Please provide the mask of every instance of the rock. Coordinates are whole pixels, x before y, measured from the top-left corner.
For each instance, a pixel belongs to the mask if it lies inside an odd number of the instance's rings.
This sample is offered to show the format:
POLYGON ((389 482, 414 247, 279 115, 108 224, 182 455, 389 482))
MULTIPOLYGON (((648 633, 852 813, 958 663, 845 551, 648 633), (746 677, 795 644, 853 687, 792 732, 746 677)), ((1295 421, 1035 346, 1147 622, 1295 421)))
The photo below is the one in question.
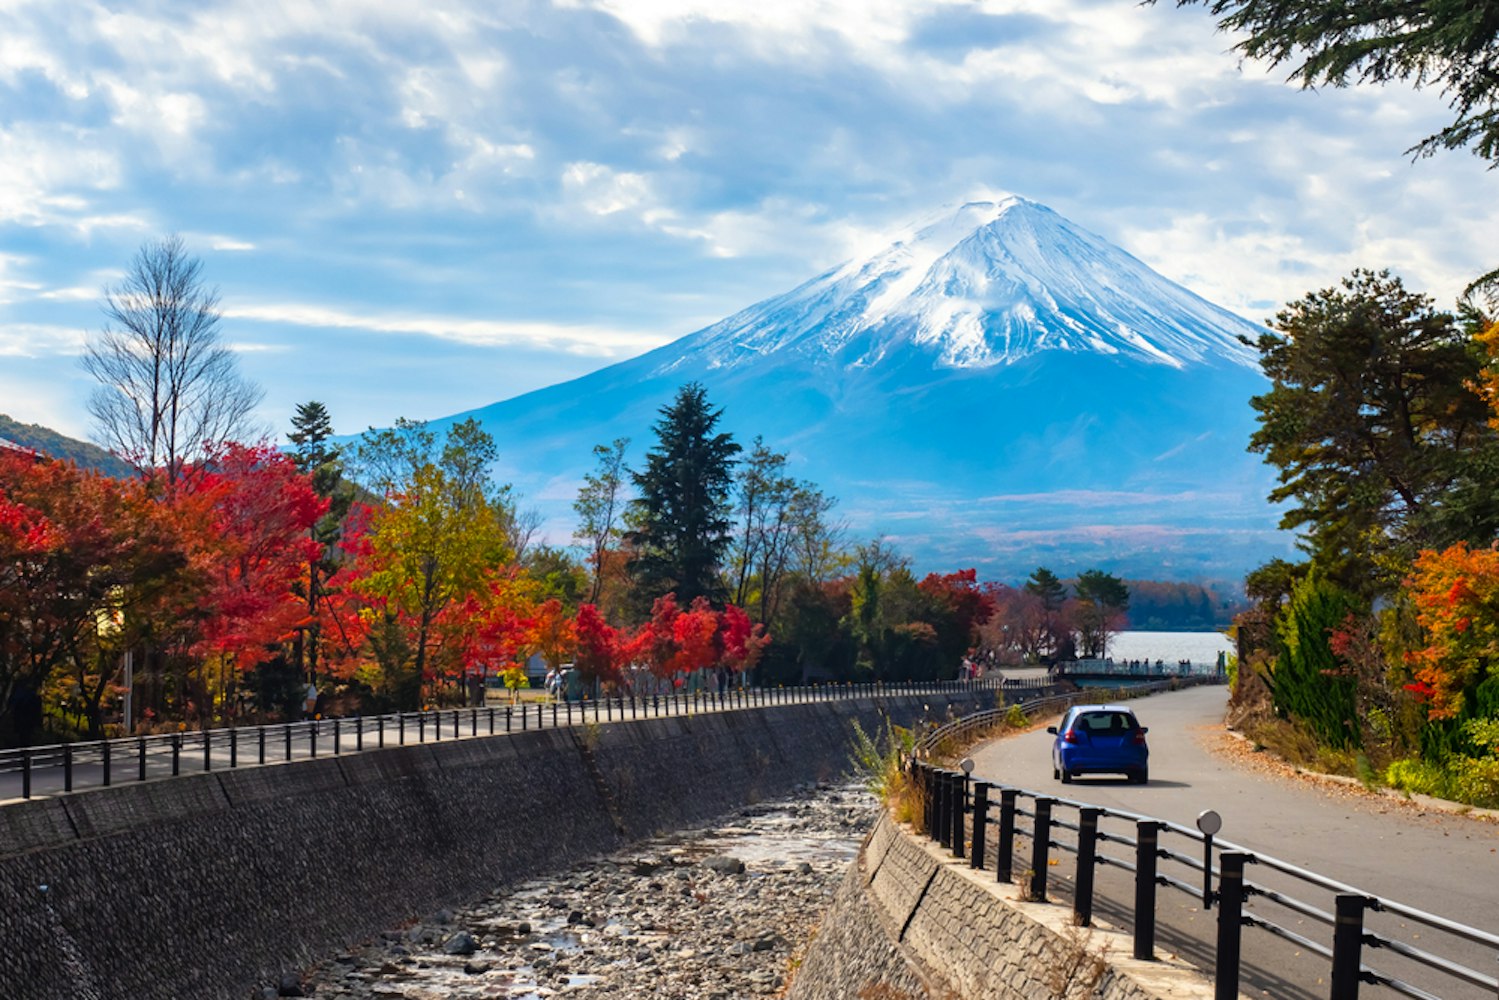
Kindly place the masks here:
POLYGON ((797 865, 797 873, 805 875, 813 873, 813 868, 810 863, 803 861, 797 865))
POLYGON ((740 859, 725 855, 715 855, 704 859, 700 864, 710 870, 722 875, 736 875, 744 873, 745 865, 740 859))
POLYGON ((469 961, 464 963, 463 970, 465 974, 472 975, 480 975, 490 970, 491 964, 487 962, 475 961, 469 961))
POLYGON ((568 913, 567 922, 568 926, 573 926, 585 923, 585 917, 581 910, 573 910, 568 913))
POLYGON ((276 995, 280 997, 302 997, 306 996, 299 976, 292 973, 287 973, 280 976, 276 995))
POLYGON ((465 956, 472 955, 477 949, 477 943, 467 930, 460 930, 446 941, 443 948, 445 954, 465 956))
POLYGON ((532 926, 529 922, 523 921, 516 925, 516 934, 522 936, 530 935, 532 932, 532 926))

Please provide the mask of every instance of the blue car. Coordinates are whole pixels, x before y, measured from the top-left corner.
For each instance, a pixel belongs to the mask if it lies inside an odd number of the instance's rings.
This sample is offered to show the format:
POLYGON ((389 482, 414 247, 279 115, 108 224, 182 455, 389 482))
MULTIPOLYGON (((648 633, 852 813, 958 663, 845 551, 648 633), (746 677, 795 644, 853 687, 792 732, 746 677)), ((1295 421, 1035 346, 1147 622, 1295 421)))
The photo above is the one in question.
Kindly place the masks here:
POLYGON ((1048 727, 1048 732, 1055 735, 1052 752, 1053 777, 1066 785, 1076 774, 1123 773, 1134 783, 1144 784, 1149 780, 1147 728, 1141 726, 1130 708, 1118 705, 1080 705, 1070 708, 1058 726, 1048 727))

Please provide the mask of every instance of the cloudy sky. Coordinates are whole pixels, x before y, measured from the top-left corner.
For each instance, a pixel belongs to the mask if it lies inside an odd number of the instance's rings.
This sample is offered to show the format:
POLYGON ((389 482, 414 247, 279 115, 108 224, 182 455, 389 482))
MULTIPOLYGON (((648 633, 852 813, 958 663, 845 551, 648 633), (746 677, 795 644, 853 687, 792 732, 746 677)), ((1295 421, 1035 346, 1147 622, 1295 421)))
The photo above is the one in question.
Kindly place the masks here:
POLYGON ((143 241, 180 232, 222 294, 224 336, 266 392, 262 420, 282 432, 297 402, 324 400, 340 431, 455 413, 571 377, 678 337, 867 249, 911 220, 976 196, 1015 193, 1043 202, 1201 294, 1253 319, 1360 266, 1389 267, 1445 304, 1498 257, 1499 185, 1476 158, 1457 152, 1413 164, 1404 150, 1447 121, 1440 95, 1400 87, 1304 92, 1282 82, 1286 72, 1239 62, 1203 12, 1119 0, 558 0, 554 2, 182 0, 0 0, 0 412, 86 437, 89 382, 76 358, 101 321, 98 299, 143 241))

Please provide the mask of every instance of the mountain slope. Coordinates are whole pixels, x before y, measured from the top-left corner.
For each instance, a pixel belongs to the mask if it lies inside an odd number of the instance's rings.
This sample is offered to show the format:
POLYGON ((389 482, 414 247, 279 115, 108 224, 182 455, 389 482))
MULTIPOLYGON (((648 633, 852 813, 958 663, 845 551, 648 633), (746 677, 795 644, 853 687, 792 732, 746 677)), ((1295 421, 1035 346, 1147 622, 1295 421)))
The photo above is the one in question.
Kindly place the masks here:
POLYGON ((680 384, 700 380, 742 443, 757 434, 791 455, 794 471, 835 495, 856 536, 886 534, 927 569, 976 565, 995 576, 1016 578, 1043 562, 1060 571, 1099 566, 1141 576, 1232 575, 1288 548, 1264 500, 1271 476, 1244 448, 1254 423, 1247 399, 1266 385, 1243 341, 1260 329, 1173 284, 1122 251, 1032 201, 970 204, 909 231, 890 245, 655 351, 573 380, 434 423, 477 416, 501 445, 500 475, 542 508, 550 535, 563 541, 573 525, 569 506, 596 443, 626 435, 637 463, 654 440, 649 427, 680 384))
POLYGON ((134 469, 111 453, 93 444, 68 437, 41 425, 22 423, 0 413, 0 438, 58 459, 69 460, 83 468, 92 469, 113 477, 122 478, 134 475, 134 469))

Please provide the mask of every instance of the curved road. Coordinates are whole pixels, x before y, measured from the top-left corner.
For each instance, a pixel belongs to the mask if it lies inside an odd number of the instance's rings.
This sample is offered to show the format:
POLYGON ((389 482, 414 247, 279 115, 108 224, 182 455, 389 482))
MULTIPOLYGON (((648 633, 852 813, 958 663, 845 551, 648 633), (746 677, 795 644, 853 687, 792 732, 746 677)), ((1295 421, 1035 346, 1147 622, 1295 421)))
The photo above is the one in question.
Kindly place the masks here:
MULTIPOLYGON (((974 750, 974 777, 1018 786, 1061 798, 1153 816, 1191 827, 1200 811, 1212 808, 1224 818, 1220 838, 1398 902, 1493 933, 1499 930, 1499 824, 1453 813, 1424 811, 1412 805, 1254 767, 1215 748, 1224 740, 1222 718, 1228 691, 1221 687, 1199 687, 1130 702, 1150 734, 1151 784, 1139 787, 1110 776, 1082 777, 1065 787, 1051 777, 1050 736, 1043 728, 988 743, 974 750)), ((1299 952, 1259 931, 1245 928, 1246 965, 1259 966, 1258 982, 1246 971, 1244 992, 1275 996, 1326 997, 1326 961, 1299 952)), ((1191 962, 1210 962, 1216 913, 1205 914, 1187 896, 1162 887, 1159 903, 1175 911, 1158 934, 1158 951, 1178 951, 1191 962), (1200 948, 1179 934, 1208 941, 1200 948)), ((1253 909, 1311 939, 1330 944, 1332 931, 1258 904, 1253 909)), ((1489 976, 1499 973, 1499 956, 1475 944, 1445 951, 1489 976)), ((1394 936, 1404 925, 1388 917, 1371 917, 1367 925, 1394 936)), ((1364 962, 1382 970, 1396 968, 1388 954, 1365 952, 1364 962)), ((1099 913, 1112 923, 1129 926, 1127 911, 1100 905, 1099 913)), ((1245 875, 1252 882, 1280 884, 1268 870, 1252 865, 1245 875)), ((1331 897, 1301 888, 1298 897, 1330 911, 1331 897)), ((1419 946, 1436 939, 1419 928, 1405 928, 1405 935, 1419 946)), ((1100 890, 1126 876, 1106 868, 1099 873, 1100 890)), ((1065 854, 1054 871, 1070 881, 1074 860, 1065 854)), ((1481 995, 1456 984, 1442 996, 1481 995)), ((1187 852, 1180 837, 1172 837, 1161 846, 1187 852)), ((1394 995, 1383 988, 1365 987, 1368 996, 1394 995)), ((1100 848, 1119 855, 1121 846, 1100 848)), ((1057 816, 1075 820, 1069 809, 1057 816)))

